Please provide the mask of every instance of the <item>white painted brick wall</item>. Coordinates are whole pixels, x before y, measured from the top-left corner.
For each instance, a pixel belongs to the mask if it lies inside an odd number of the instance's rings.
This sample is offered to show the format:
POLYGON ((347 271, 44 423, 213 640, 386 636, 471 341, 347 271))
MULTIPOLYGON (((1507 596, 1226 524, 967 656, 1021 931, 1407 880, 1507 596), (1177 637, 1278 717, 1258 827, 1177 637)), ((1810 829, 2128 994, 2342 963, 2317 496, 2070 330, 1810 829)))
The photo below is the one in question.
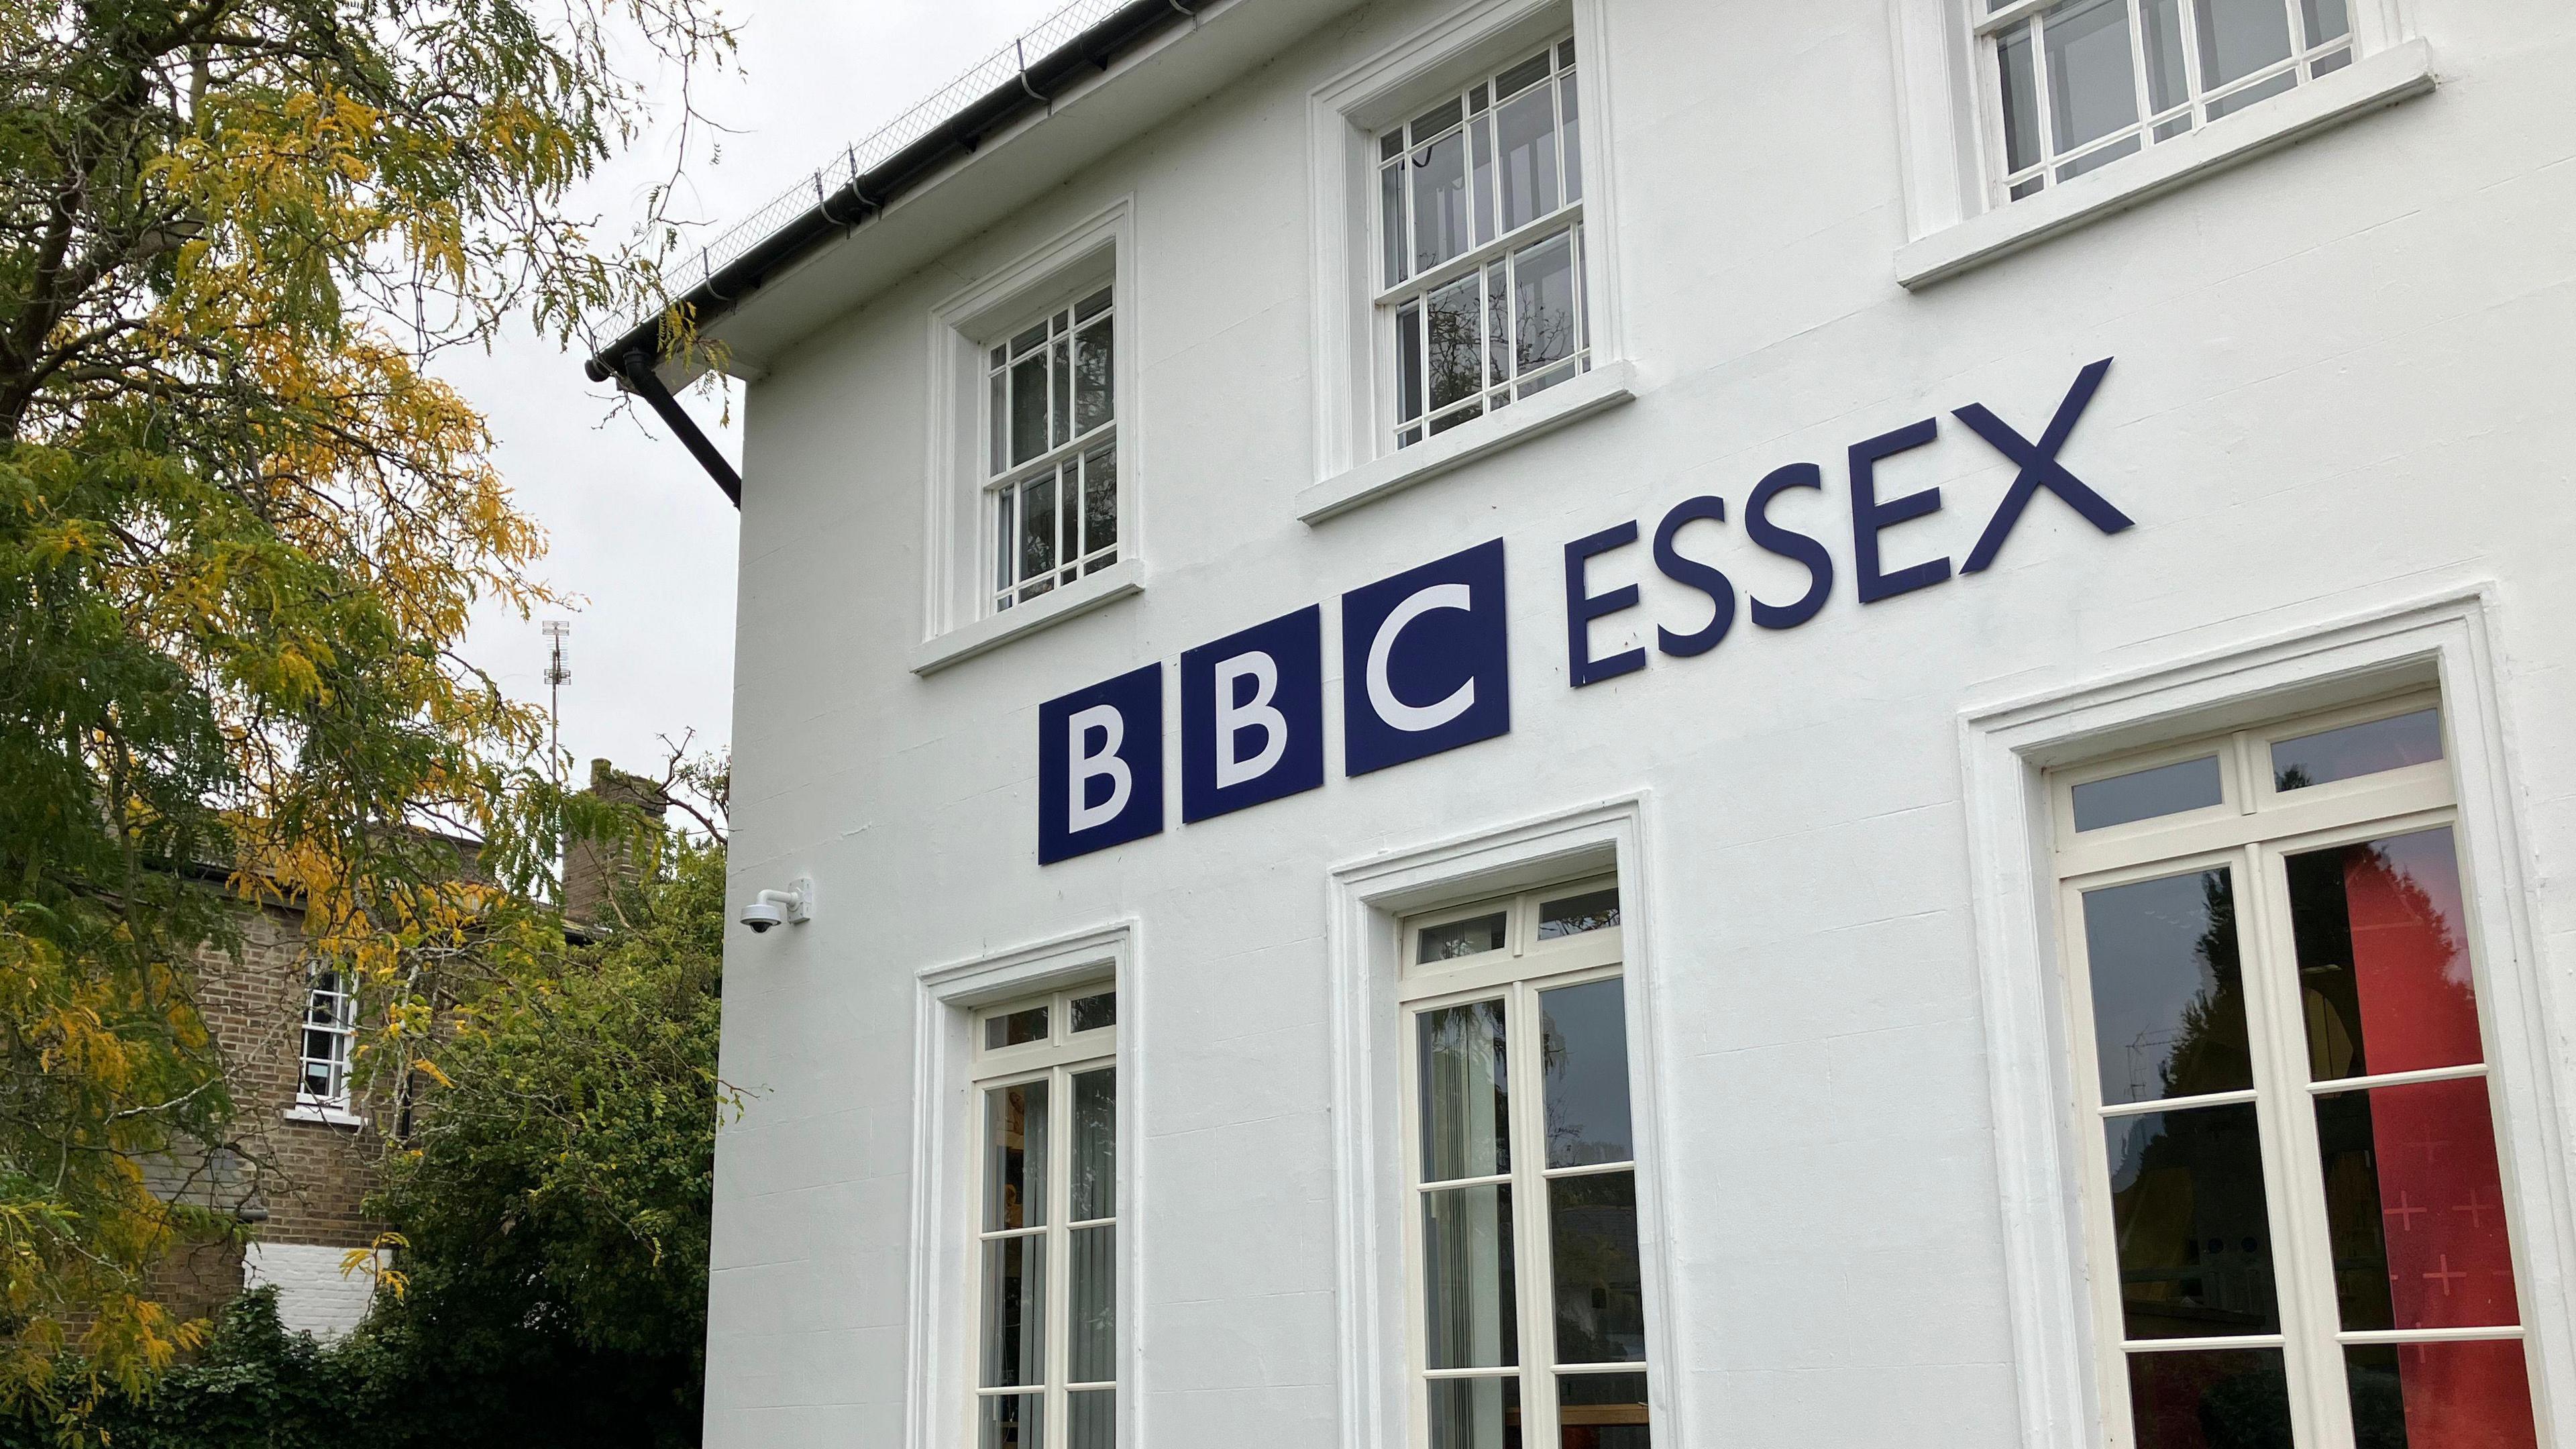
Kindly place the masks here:
POLYGON ((326 1341, 347 1335, 364 1318, 372 1296, 374 1279, 366 1266, 343 1272, 350 1249, 336 1246, 254 1243, 247 1248, 244 1266, 245 1288, 275 1285, 281 1322, 289 1332, 306 1332, 326 1341))

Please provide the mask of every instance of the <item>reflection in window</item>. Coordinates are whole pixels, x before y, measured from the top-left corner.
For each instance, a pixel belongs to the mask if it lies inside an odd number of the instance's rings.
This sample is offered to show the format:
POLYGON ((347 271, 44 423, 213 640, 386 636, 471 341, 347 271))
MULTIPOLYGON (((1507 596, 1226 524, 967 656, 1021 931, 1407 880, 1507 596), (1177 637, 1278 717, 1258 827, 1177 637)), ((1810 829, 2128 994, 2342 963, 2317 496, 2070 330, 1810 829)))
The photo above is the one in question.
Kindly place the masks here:
POLYGON ((2231 872, 2221 869, 2089 891, 2083 898, 2102 1102, 2107 1105, 2186 1097, 2245 1089, 2253 1084, 2231 872))
POLYGON ((1115 441, 1115 326, 1111 289, 1102 288, 990 349, 987 359, 988 504, 995 544, 991 606, 1001 611, 1115 563, 1120 532, 1115 441))
POLYGON ((1116 993, 1112 991, 1073 999, 1070 1003, 1071 1030, 1077 1034, 1107 1028, 1116 1024, 1116 993))
POLYGON ((1617 928, 1620 923, 1619 896, 1616 886, 1543 902, 1539 910, 1538 940, 1544 941, 1600 930, 1617 928))
POLYGON ((2247 1104, 2114 1117, 2107 1122, 2114 1224, 2126 1335, 2129 1339, 2192 1338, 2269 1333, 2280 1329, 2256 1109, 2247 1104))
POLYGON ((1542 1010, 1541 1062, 1545 1081, 1549 1168, 1570 1167, 1631 1160, 1634 1155, 1630 1125, 1624 982, 1618 977, 1539 993, 1542 1010))
POLYGON ((2327 1080, 2472 1064, 2483 1060, 2475 989, 2464 943, 2461 889, 2451 831, 2445 828, 2288 857, 2292 921, 2312 1079, 2327 1080))
POLYGON ((1417 933, 1416 961, 1436 962, 1501 950, 1506 945, 1508 913, 1497 912, 1465 920, 1420 928, 1417 933))
POLYGON ((2439 710, 2431 709, 2274 742, 2271 751, 2276 790, 2284 792, 2441 760, 2444 754, 2439 710))
POLYGON ((1988 112, 2004 143, 1999 192, 2017 200, 2159 144, 2346 66, 2353 58, 2351 25, 2343 0, 2058 0, 2033 14, 1990 0, 1974 29, 1993 57, 1997 86, 1988 112))
POLYGON ((996 1013, 985 1019, 985 1047, 990 1050, 1045 1040, 1049 1034, 1049 1008, 1043 1004, 1023 1009, 996 1013))
POLYGON ((1583 228, 1574 211, 1582 196, 1579 87, 1570 40, 1478 82, 1381 135, 1379 209, 1383 333, 1393 343, 1394 444, 1407 447, 1574 377, 1590 366, 1587 307, 1582 277, 1583 228))
POLYGON ((2070 792, 2076 829, 2081 833, 2218 805, 2224 800, 2219 760, 2214 755, 2075 785, 2070 792))

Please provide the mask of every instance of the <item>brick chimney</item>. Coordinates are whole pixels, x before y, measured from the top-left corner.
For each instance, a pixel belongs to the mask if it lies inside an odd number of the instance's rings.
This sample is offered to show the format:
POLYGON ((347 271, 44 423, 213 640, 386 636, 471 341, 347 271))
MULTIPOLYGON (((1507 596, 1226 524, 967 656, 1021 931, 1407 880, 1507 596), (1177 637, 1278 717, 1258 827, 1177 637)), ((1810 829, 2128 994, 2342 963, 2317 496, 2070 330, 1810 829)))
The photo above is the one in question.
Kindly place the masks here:
MULTIPOLYGON (((621 842, 577 840, 568 846, 564 868, 564 917, 576 927, 594 927, 610 916, 609 897, 618 884, 632 884, 637 870, 629 849, 621 842)), ((657 823, 665 817, 669 804, 660 786, 652 780, 619 771, 605 758, 591 761, 591 780, 585 792, 611 803, 630 805, 657 823)))

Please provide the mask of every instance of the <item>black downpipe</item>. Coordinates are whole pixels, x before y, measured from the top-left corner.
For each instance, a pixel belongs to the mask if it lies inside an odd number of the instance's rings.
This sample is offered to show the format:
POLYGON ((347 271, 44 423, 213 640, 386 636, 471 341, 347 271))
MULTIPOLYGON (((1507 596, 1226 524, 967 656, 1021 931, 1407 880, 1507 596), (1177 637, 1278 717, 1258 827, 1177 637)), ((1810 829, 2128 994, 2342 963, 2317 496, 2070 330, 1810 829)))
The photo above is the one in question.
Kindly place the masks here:
POLYGON ((620 377, 626 389, 644 398, 714 480, 738 510, 742 504, 742 486, 738 473, 676 400, 655 371, 650 354, 639 348, 626 352, 620 377))

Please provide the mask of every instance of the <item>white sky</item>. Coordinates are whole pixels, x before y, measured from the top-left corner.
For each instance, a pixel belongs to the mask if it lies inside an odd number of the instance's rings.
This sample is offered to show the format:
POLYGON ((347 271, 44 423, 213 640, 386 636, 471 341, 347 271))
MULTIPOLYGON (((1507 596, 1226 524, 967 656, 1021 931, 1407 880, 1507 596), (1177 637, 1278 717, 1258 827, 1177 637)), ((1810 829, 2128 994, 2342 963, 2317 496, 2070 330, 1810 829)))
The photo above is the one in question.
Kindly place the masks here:
MULTIPOLYGON (((594 756, 653 773, 666 755, 660 739, 696 732, 693 753, 730 743, 737 541, 736 513, 686 451, 639 405, 634 419, 610 418, 612 389, 587 384, 579 357, 522 337, 482 355, 452 359, 440 368, 490 419, 499 441, 497 460, 523 508, 548 530, 552 547, 539 575, 575 598, 561 736, 581 778, 594 756)), ((1062 0, 723 0, 742 37, 738 70, 698 80, 698 108, 727 128, 713 166, 701 148, 693 169, 694 202, 681 210, 711 223, 710 236, 1054 11, 1062 0)), ((487 608, 468 637, 468 655, 516 698, 544 702, 546 647, 537 620, 487 608)), ((664 134, 595 185, 582 204, 602 215, 602 235, 622 234, 644 205, 643 188, 669 164, 673 140, 664 134)), ((719 427, 720 404, 693 395, 685 400, 720 447, 739 460, 739 427, 719 427)))

